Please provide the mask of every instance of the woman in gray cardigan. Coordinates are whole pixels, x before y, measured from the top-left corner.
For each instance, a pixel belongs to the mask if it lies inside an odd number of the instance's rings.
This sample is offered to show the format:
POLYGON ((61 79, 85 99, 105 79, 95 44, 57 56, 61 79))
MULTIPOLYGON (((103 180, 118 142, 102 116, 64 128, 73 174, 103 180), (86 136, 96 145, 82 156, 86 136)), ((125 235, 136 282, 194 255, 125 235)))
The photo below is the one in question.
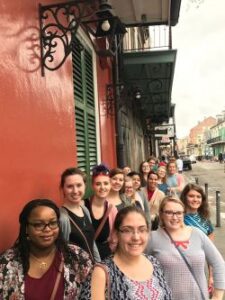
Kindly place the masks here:
POLYGON ((93 261, 100 261, 100 256, 98 250, 94 241, 94 231, 92 223, 88 209, 84 206, 82 206, 82 199, 84 195, 85 191, 86 183, 86 176, 80 169, 76 168, 68 168, 62 173, 61 178, 60 187, 63 197, 64 201, 63 205, 60 209, 60 221, 63 234, 65 240, 80 247, 88 252, 93 261))
POLYGON ((173 300, 188 300, 192 299, 199 300, 205 300, 209 299, 207 280, 205 274, 205 265, 206 261, 212 267, 214 284, 214 289, 212 296, 212 300, 222 300, 225 288, 225 263, 220 253, 210 239, 199 229, 194 227, 184 225, 184 213, 185 209, 184 205, 180 199, 172 197, 165 197, 161 203, 159 209, 160 227, 158 230, 151 233, 151 240, 149 241, 146 253, 155 256, 161 264, 164 271, 167 282, 172 291, 173 300))

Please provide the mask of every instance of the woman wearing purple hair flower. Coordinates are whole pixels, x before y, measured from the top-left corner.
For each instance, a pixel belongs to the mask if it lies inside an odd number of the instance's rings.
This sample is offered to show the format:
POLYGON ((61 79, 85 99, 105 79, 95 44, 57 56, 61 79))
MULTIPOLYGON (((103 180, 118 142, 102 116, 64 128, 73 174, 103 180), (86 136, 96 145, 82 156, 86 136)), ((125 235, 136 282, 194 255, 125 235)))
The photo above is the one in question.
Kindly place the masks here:
POLYGON ((92 187, 94 194, 90 199, 85 201, 85 204, 88 209, 89 210, 95 232, 94 238, 101 258, 102 260, 111 254, 112 244, 112 240, 111 236, 115 217, 116 217, 117 211, 116 207, 108 203, 107 198, 111 187, 109 175, 109 170, 103 163, 94 167, 92 171, 92 187))

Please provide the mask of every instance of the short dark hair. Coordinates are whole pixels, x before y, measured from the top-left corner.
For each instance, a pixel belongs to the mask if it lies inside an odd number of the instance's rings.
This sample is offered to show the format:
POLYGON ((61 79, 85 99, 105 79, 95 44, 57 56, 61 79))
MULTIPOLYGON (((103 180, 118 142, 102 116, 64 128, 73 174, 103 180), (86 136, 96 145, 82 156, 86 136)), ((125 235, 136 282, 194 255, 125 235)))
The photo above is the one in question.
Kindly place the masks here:
POLYGON ((139 172, 133 171, 127 174, 128 177, 139 176, 141 179, 141 174, 139 172))
POLYGON ((149 178, 152 174, 157 176, 157 178, 159 178, 158 174, 154 171, 150 171, 148 174, 147 179, 149 179, 149 178))
POLYGON ((75 175, 80 175, 83 179, 84 183, 86 184, 87 179, 86 175, 83 171, 78 168, 72 167, 65 169, 61 175, 60 186, 62 189, 65 183, 65 181, 68 176, 75 175))

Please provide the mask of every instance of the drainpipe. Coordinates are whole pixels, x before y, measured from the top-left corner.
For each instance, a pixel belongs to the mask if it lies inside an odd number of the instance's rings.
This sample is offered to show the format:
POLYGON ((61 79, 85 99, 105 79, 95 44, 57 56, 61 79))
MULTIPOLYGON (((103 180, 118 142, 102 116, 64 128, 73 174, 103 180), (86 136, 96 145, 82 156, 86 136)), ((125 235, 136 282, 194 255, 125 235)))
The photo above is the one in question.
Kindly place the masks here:
MULTIPOLYGON (((115 55, 115 62, 113 68, 113 80, 115 84, 115 114, 116 134, 116 141, 117 161, 117 166, 121 168, 125 166, 125 158, 124 153, 125 155, 124 147, 123 132, 122 123, 121 112, 122 108, 121 101, 120 92, 120 88, 118 84, 119 82, 119 66, 120 60, 119 62, 118 50, 115 55)), ((117 43, 117 36, 115 42, 117 43)))

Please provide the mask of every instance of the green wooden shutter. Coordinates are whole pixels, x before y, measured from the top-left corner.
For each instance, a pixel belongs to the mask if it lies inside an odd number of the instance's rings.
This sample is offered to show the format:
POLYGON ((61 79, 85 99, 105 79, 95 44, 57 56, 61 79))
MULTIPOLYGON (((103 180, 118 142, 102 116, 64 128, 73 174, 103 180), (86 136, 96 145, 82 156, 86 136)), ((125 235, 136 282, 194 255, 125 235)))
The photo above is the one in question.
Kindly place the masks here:
POLYGON ((96 129, 95 103, 94 94, 93 69, 93 60, 91 51, 76 38, 74 43, 81 46, 79 47, 74 47, 72 52, 73 70, 74 93, 75 103, 75 118, 76 132, 77 154, 78 167, 85 171, 88 175, 93 166, 97 164, 97 152, 96 129))

